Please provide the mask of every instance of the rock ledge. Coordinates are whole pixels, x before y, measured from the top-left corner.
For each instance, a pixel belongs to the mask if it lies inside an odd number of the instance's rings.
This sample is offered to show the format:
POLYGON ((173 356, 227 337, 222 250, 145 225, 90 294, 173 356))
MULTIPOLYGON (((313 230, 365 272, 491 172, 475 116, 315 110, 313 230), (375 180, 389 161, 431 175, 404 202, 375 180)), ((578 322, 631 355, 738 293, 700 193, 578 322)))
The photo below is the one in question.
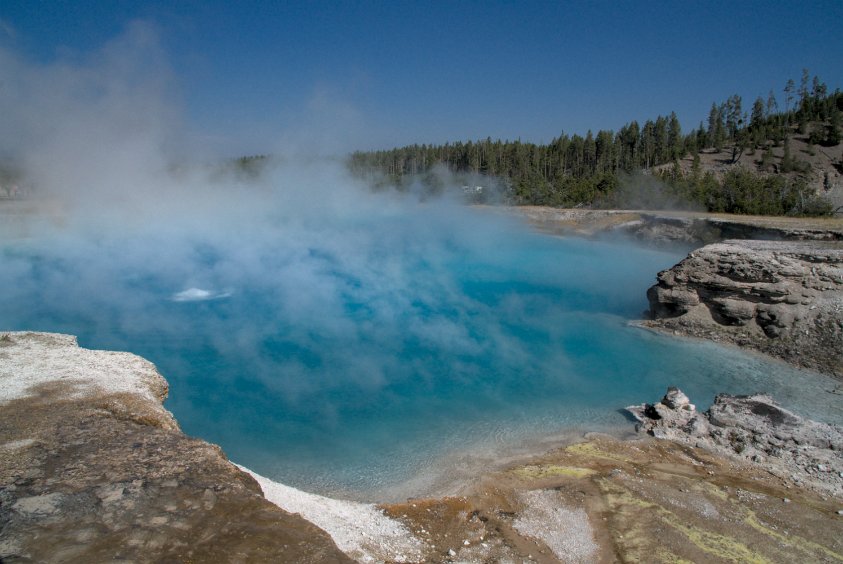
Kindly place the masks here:
POLYGON ((75 337, 42 333, 0 333, 0 562, 103 562, 117 560, 139 562, 234 562, 257 561, 350 562, 325 532, 297 515, 286 513, 265 499, 256 480, 227 461, 219 447, 185 436, 162 403, 168 386, 150 362, 131 354, 78 348, 75 337))
POLYGON ((708 411, 700 412, 679 389, 671 387, 660 402, 627 407, 628 411, 638 420, 637 430, 660 439, 666 439, 705 449, 722 455, 762 464, 771 473, 799 485, 843 499, 843 428, 805 419, 777 404, 770 396, 763 394, 740 396, 719 394, 708 411))
POLYGON ((642 325, 683 335, 727 342, 775 356, 797 365, 843 377, 843 247, 840 243, 730 240, 700 248, 675 266, 658 274, 658 282, 648 290, 650 320, 642 325))

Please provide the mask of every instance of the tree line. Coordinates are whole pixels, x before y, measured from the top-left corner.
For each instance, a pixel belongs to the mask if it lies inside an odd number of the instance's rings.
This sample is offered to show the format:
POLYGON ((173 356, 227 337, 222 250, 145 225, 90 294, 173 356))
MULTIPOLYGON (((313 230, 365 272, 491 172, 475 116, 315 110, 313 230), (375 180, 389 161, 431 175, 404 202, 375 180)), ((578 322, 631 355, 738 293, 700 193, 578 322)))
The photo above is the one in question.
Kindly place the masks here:
POLYGON ((622 206, 627 195, 623 189, 628 175, 652 174, 664 181, 673 198, 686 198, 688 205, 702 206, 711 211, 742 213, 823 213, 823 207, 812 201, 805 181, 797 177, 807 166, 789 153, 790 137, 797 132, 808 136, 811 144, 831 146, 840 144, 843 95, 838 89, 831 93, 818 77, 811 78, 805 69, 798 89, 792 79, 786 83, 782 108, 771 90, 766 99, 758 97, 747 112, 739 95, 730 96, 725 102, 712 104, 707 123, 685 133, 675 113, 638 123, 633 120, 617 130, 588 131, 585 136, 562 134, 547 144, 487 139, 438 145, 416 144, 388 150, 352 153, 347 163, 353 173, 383 186, 405 187, 414 182, 435 186, 435 168, 445 167, 454 174, 467 173, 501 178, 502 196, 508 203, 572 207, 584 204, 595 207, 622 206), (725 150, 733 163, 746 152, 762 151, 758 174, 748 171, 728 173, 721 180, 699 170, 699 152, 725 150), (695 157, 695 168, 690 174, 682 173, 678 160, 690 155, 695 157), (792 173, 798 174, 769 180, 767 173, 792 173), (773 157, 773 147, 784 147, 784 157, 773 157), (768 202, 759 207, 751 203, 766 199, 778 201, 778 206, 768 202))

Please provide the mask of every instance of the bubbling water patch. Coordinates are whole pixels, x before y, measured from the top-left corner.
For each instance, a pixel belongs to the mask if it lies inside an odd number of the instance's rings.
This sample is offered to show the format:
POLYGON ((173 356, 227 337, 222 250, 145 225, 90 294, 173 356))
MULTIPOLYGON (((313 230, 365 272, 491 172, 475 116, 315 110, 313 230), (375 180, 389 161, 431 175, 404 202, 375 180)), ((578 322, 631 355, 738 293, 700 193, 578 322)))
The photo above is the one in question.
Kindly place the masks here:
POLYGON ((516 222, 444 203, 419 204, 368 195, 355 205, 292 206, 287 198, 264 208, 260 221, 216 221, 212 227, 176 229, 171 225, 119 230, 92 227, 6 244, 0 252, 0 314, 6 328, 67 332, 78 335, 81 346, 132 351, 153 361, 172 386, 168 406, 185 431, 221 445, 230 458, 271 479, 319 493, 373 499, 424 494, 446 474, 468 474, 504 453, 513 453, 574 429, 632 429, 621 407, 658 398, 668 385, 679 385, 703 407, 717 392, 748 393, 763 390, 805 415, 832 422, 843 421, 836 397, 823 392, 835 383, 815 374, 711 344, 675 340, 628 326, 646 307, 645 292, 658 271, 676 263, 684 253, 655 251, 620 242, 557 238, 534 234, 516 222))

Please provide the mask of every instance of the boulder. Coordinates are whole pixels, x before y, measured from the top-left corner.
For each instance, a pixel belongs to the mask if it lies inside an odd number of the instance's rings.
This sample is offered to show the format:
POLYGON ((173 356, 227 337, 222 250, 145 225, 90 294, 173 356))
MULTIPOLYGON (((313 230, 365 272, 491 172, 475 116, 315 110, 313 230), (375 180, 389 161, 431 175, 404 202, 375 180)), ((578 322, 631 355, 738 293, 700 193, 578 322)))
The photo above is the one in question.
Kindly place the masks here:
POLYGON ((671 387, 659 403, 627 407, 628 411, 638 420, 636 430, 659 439, 668 439, 707 449, 719 454, 739 458, 750 463, 764 463, 766 468, 776 475, 797 481, 814 489, 843 498, 843 431, 840 427, 806 419, 780 405, 770 395, 758 394, 742 396, 719 394, 707 412, 699 413, 687 396, 677 388, 671 387))
POLYGON ((657 283, 647 291, 650 319, 642 325, 676 334, 729 342, 775 356, 797 365, 843 377, 843 243, 808 241, 753 241, 731 240, 697 249, 677 265, 658 274, 657 283))

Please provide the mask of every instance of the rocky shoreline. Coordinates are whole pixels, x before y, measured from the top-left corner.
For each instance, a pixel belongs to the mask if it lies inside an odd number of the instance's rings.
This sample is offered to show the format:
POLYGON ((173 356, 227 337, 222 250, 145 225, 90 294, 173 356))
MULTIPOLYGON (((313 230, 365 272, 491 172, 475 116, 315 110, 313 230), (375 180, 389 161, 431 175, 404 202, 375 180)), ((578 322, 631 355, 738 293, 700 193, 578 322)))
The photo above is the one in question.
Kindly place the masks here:
POLYGON ((281 554, 293 562, 351 562, 324 531, 297 515, 287 513, 265 499, 256 481, 229 463, 219 447, 184 435, 170 413, 161 406, 169 387, 151 363, 132 354, 79 349, 73 336, 39 333, 0 333, 0 562, 213 561, 271 561, 281 554))
POLYGON ((806 421, 761 397, 717 401, 707 414, 699 414, 677 390, 655 405, 640 407, 641 438, 625 441, 598 435, 482 475, 458 497, 419 499, 379 506, 324 498, 278 484, 231 464, 218 447, 184 435, 162 404, 168 386, 150 363, 132 354, 80 349, 71 336, 39 333, 3 333, 0 340, 0 562, 124 561, 475 562, 748 561, 830 561, 843 559, 843 432, 838 428, 806 421))
POLYGON ((843 242, 728 240, 697 249, 677 265, 658 274, 657 283, 648 290, 650 320, 642 325, 675 334, 729 343, 777 357, 793 364, 843 378, 843 242))

